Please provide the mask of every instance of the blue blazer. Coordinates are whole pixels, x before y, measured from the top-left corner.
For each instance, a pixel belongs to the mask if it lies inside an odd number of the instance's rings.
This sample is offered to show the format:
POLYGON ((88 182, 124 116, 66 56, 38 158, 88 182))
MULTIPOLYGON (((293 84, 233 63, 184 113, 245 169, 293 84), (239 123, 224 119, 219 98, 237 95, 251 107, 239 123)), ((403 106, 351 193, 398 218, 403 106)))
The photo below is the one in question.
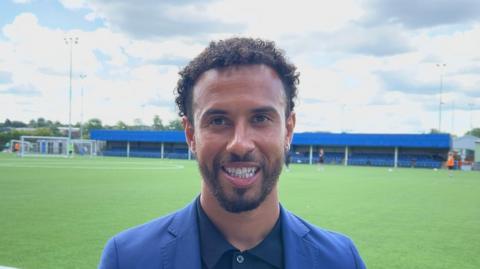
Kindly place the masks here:
MULTIPOLYGON (((176 212, 122 232, 109 240, 103 252, 99 266, 100 269, 128 269, 132 268, 145 269, 201 269, 201 257, 200 253, 196 206, 194 201, 182 209, 176 212)), ((352 241, 344 235, 321 229, 308 223, 281 207, 281 218, 284 247, 284 262, 286 269, 307 269, 314 268, 337 269, 362 269, 366 268, 352 241)))

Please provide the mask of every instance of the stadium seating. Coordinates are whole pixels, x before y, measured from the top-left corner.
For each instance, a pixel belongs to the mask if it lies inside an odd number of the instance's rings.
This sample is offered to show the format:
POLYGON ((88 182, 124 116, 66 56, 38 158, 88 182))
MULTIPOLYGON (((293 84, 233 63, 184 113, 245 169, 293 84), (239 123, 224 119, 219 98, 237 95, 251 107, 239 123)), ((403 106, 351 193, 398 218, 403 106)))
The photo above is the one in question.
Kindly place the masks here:
POLYGON ((435 155, 431 155, 411 154, 401 154, 400 156, 399 154, 398 165, 399 167, 403 167, 424 168, 441 168, 444 160, 439 156, 435 155))
MULTIPOLYGON (((383 166, 390 167, 394 166, 394 154, 372 153, 355 153, 350 155, 349 154, 348 165, 375 166, 383 166)), ((443 160, 439 156, 425 155, 399 155, 397 165, 399 167, 427 168, 441 168, 443 160)))
MULTIPOLYGON (((157 148, 144 148, 140 149, 130 149, 129 155, 130 157, 161 158, 161 151, 157 148)), ((164 158, 175 159, 188 159, 188 149, 175 149, 171 151, 164 151, 164 158)), ((107 156, 126 157, 127 155, 127 150, 124 148, 112 148, 103 151, 103 156, 107 156)))

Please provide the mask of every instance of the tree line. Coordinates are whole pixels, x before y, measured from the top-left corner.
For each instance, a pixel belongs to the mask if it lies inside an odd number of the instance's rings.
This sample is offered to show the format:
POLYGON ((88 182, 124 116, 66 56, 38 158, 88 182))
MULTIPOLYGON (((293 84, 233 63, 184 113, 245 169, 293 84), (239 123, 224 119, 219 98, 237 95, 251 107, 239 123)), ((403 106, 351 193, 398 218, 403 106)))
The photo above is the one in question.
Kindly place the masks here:
MULTIPOLYGON (((465 133, 464 135, 469 135, 474 136, 480 138, 480 128, 473 128, 465 133)), ((443 133, 435 129, 431 129, 430 132, 430 134, 438 134, 443 133)), ((457 136, 452 134, 453 137, 457 137, 457 136)))
MULTIPOLYGON (((52 121, 41 117, 39 118, 30 120, 28 123, 20 121, 7 119, 3 122, 0 122, 0 148, 12 139, 20 139, 20 137, 24 135, 41 136, 64 136, 64 133, 61 132, 59 128, 63 127, 67 128, 69 124, 65 124, 58 121, 52 121)), ((101 120, 97 118, 90 119, 82 125, 79 122, 71 125, 72 127, 79 128, 83 127, 83 138, 87 140, 90 136, 90 130, 98 129, 121 130, 184 130, 180 119, 176 119, 164 124, 162 119, 156 114, 153 119, 153 125, 148 125, 144 124, 141 119, 135 119, 132 126, 122 121, 118 121, 115 125, 111 125, 103 124, 101 120)))
MULTIPOLYGON (((53 121, 40 117, 41 118, 31 120, 27 123, 20 121, 6 119, 2 124, 0 121, 0 148, 12 139, 19 139, 22 135, 45 136, 65 136, 59 129, 61 127, 68 127, 68 124, 65 124, 58 121, 53 121)), ((101 120, 97 118, 90 119, 83 124, 83 138, 87 140, 90 136, 90 130, 97 129, 124 130, 184 130, 180 119, 175 119, 164 124, 162 119, 157 115, 155 115, 151 125, 144 124, 141 119, 134 119, 132 126, 122 121, 118 121, 115 125, 109 125, 103 124, 101 120)), ((474 128, 465 133, 465 135, 472 135, 480 138, 480 128, 474 128)), ((73 127, 80 128, 81 124, 79 122, 71 126, 73 127)), ((431 129, 429 133, 441 133, 435 129, 431 129)))

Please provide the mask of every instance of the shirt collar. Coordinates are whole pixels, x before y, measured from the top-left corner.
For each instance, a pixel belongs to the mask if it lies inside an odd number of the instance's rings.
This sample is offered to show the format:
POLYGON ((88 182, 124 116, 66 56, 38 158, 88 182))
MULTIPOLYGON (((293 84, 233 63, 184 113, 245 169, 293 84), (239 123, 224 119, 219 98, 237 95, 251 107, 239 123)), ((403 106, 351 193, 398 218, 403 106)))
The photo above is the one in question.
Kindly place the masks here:
MULTIPOLYGON (((201 255, 205 265, 212 269, 226 251, 239 251, 227 241, 208 217, 201 206, 199 196, 196 202, 199 230, 201 255)), ((283 268, 283 243, 281 227, 281 217, 280 215, 271 232, 266 236, 262 242, 253 248, 245 251, 246 252, 259 258, 279 268, 283 268)))
POLYGON ((278 268, 283 268, 283 243, 281 227, 281 217, 279 217, 271 232, 266 236, 262 242, 253 248, 246 251, 278 268))
POLYGON ((204 262, 207 266, 207 268, 213 268, 220 259, 225 252, 235 249, 229 242, 225 240, 223 236, 220 232, 211 221, 206 214, 200 204, 200 200, 198 197, 196 202, 197 208, 197 212, 199 228, 201 256, 204 262))

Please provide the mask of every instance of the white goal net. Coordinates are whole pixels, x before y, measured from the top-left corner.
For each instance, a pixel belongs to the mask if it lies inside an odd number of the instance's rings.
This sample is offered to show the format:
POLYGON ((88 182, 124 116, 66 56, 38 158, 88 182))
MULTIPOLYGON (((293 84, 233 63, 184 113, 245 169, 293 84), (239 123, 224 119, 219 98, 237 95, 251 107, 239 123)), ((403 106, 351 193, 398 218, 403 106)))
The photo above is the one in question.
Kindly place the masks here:
POLYGON ((55 157, 92 156, 96 156, 99 147, 97 141, 93 140, 73 139, 69 141, 68 137, 58 137, 36 136, 22 136, 20 141, 12 141, 13 148, 11 152, 17 152, 21 157, 30 156, 55 157), (18 145, 14 145, 15 142, 18 145))
POLYGON ((71 140, 71 142, 73 146, 73 153, 74 155, 87 156, 96 156, 98 150, 97 141, 93 140, 74 139, 76 140, 71 140))
POLYGON ((32 156, 59 157, 68 157, 68 138, 66 137, 27 136, 21 136, 19 152, 21 157, 32 156))
MULTIPOLYGON (((9 152, 13 153, 17 153, 20 154, 21 145, 22 141, 21 140, 11 139, 9 145, 9 152)), ((26 146, 27 148, 28 144, 26 141, 24 144, 25 148, 26 146)))

